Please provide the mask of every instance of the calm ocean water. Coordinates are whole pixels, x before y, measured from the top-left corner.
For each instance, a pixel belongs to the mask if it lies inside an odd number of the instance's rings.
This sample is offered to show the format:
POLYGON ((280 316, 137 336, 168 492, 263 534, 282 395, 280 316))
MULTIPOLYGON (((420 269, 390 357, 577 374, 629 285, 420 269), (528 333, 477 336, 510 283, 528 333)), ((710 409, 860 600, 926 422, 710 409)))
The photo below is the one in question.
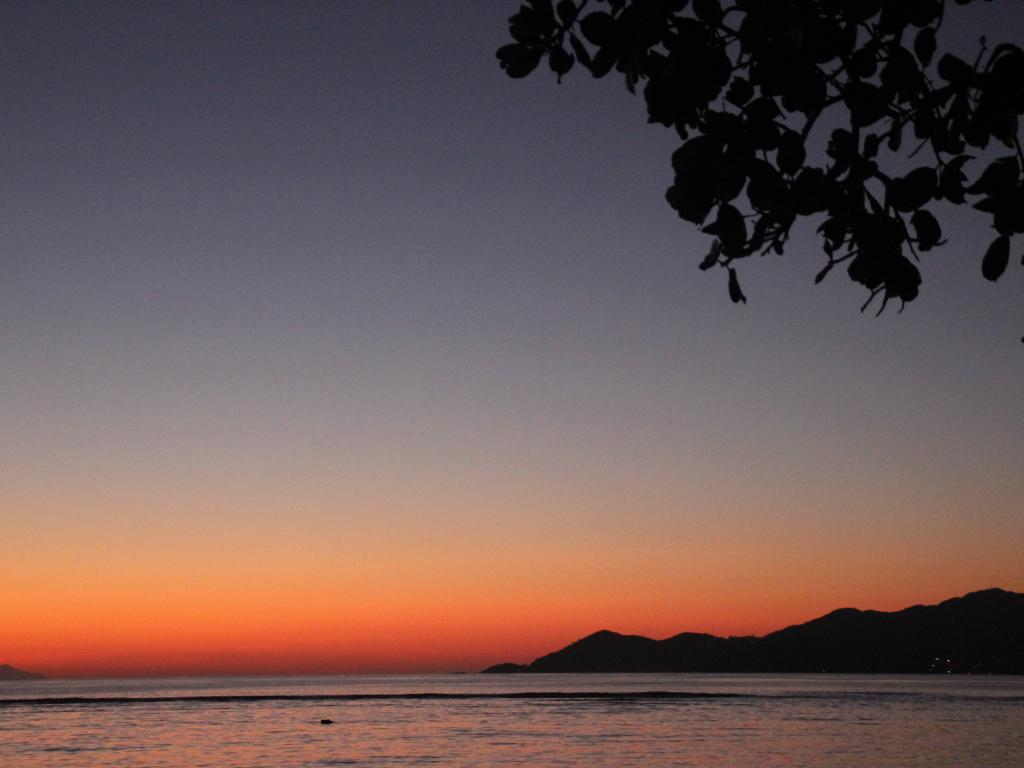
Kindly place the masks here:
POLYGON ((970 768, 974 766, 1024 766, 1024 679, 1007 677, 900 677, 894 676, 625 674, 621 675, 545 675, 355 676, 290 678, 218 678, 0 683, 0 764, 6 768, 69 766, 195 766, 289 768, 295 766, 686 766, 882 768, 887 767, 970 768))

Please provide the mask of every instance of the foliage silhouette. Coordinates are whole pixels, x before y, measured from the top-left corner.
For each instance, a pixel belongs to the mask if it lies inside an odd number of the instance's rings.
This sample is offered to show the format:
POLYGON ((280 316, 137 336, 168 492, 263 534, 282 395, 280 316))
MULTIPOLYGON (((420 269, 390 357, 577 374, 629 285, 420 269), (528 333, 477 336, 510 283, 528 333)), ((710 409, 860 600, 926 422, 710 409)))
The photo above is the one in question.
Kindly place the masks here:
MULTIPOLYGON (((820 283, 836 265, 845 263, 848 276, 870 291, 862 312, 878 297, 879 314, 893 298, 903 305, 917 297, 920 288, 919 255, 945 243, 938 218, 926 207, 938 200, 989 214, 996 236, 981 259, 981 275, 994 282, 1003 274, 1024 230, 1024 157, 1019 128, 1024 106, 1024 50, 1008 42, 989 47, 983 37, 974 62, 936 51, 936 33, 946 15, 946 0, 562 0, 528 0, 508 22, 513 41, 496 51, 501 66, 513 79, 528 76, 545 58, 559 80, 578 63, 599 78, 616 69, 632 93, 641 86, 650 122, 674 127, 683 143, 671 156, 675 179, 665 196, 679 216, 715 238, 699 269, 725 268, 732 302, 746 302, 734 266, 751 255, 782 254, 794 224, 802 217, 818 217, 826 262, 814 280, 820 283)), ((954 0, 960 6, 983 0, 954 0)))

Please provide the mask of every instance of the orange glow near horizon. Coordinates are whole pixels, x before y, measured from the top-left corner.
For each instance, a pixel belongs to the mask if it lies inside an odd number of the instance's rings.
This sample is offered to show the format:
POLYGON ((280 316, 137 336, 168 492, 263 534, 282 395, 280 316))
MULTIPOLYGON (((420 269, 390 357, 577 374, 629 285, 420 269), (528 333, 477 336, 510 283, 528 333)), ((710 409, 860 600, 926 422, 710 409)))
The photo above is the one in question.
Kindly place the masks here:
MULTIPOLYGON (((829 603, 819 597, 814 608, 803 607, 810 601, 794 599, 792 606, 731 603, 711 594, 678 609, 689 619, 651 621, 669 606, 628 606, 625 600, 580 600, 581 606, 539 596, 514 603, 506 599, 489 605, 468 602, 463 608, 441 604, 402 605, 397 599, 387 612, 373 605, 373 600, 343 603, 331 612, 328 599, 301 611, 283 606, 235 604, 227 614, 217 596, 188 604, 154 605, 148 610, 110 600, 101 614, 84 615, 93 605, 69 611, 65 605, 24 622, 7 624, 2 635, 7 663, 54 677, 151 676, 209 674, 320 674, 366 672, 433 672, 474 671, 501 660, 528 661, 601 628, 662 638, 683 631, 707 631, 717 634, 759 634, 819 615, 843 603, 829 603), (272 619, 260 614, 260 609, 278 613, 272 619)), ((913 602, 934 602, 949 596, 945 593, 919 599, 870 604, 874 608, 895 609, 913 602)))
POLYGON ((991 586, 1022 588, 1008 540, 958 552, 958 569, 936 570, 932 563, 954 557, 952 530, 926 536, 897 520, 885 547, 850 528, 840 546, 829 546, 825 530, 748 524, 746 528, 670 521, 595 515, 590 527, 574 528, 583 512, 550 522, 476 524, 469 518, 408 517, 405 526, 385 517, 376 524, 358 526, 311 515, 275 518, 264 511, 262 529, 156 515, 120 528, 102 514, 81 516, 79 524, 20 538, 21 547, 0 565, 1 662, 55 677, 233 674, 472 671, 500 661, 525 662, 601 628, 662 638, 683 631, 704 631, 722 635, 762 634, 843 606, 892 610, 991 586))
POLYGON ((941 478, 911 483, 897 471, 868 484, 795 468, 788 479, 735 484, 710 460, 681 479, 674 463, 644 460, 628 473, 589 457, 590 465, 561 475, 474 466, 433 466, 413 476, 337 475, 333 467, 260 466, 249 474, 210 476, 197 469, 166 477, 140 474, 130 482, 113 474, 66 472, 57 486, 26 473, 7 486, 3 507, 5 545, 0 565, 0 662, 55 677, 215 674, 472 671, 502 661, 527 662, 601 628, 662 638, 687 630, 729 635, 762 634, 847 606, 892 610, 995 586, 1024 592, 1018 545, 1024 536, 1014 488, 957 485, 958 501, 941 478), (985 511, 985 526, 961 511, 967 500, 985 511))

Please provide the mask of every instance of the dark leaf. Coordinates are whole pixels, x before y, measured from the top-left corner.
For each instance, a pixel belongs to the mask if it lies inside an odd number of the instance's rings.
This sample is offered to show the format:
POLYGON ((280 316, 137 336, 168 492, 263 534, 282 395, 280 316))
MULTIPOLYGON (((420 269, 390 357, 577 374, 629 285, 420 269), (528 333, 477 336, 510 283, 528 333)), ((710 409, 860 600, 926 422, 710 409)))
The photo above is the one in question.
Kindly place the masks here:
POLYGON ((947 53, 940 58, 938 65, 938 73, 941 78, 955 85, 965 85, 973 73, 973 68, 961 59, 952 54, 947 53))
POLYGON ((962 205, 965 201, 963 184, 966 178, 962 170, 963 165, 973 158, 968 155, 960 155, 947 162, 940 176, 939 191, 942 196, 951 202, 962 205))
POLYGON ((829 205, 829 200, 835 189, 835 181, 827 179, 820 169, 814 168, 805 168, 794 181, 791 188, 793 203, 797 212, 802 215, 810 215, 827 209, 829 205))
POLYGON ((922 251, 929 251, 941 241, 941 229, 935 217, 928 211, 922 208, 915 211, 911 219, 911 224, 916 232, 918 249, 922 251))
POLYGON ((917 33, 914 42, 914 47, 915 53, 922 66, 928 66, 936 50, 936 41, 934 28, 924 28, 917 33))
POLYGON ((890 130, 887 143, 889 149, 894 152, 898 151, 901 145, 902 137, 902 124, 898 124, 893 126, 890 130))
POLYGON ((990 131, 984 114, 979 115, 976 110, 969 121, 963 127, 963 136, 966 143, 979 148, 986 148, 988 144, 990 136, 990 131))
POLYGON ((1000 208, 998 198, 994 197, 986 197, 973 206, 975 209, 987 213, 994 213, 1000 208))
POLYGON ((896 47, 889 50, 889 59, 881 74, 881 81, 885 89, 891 92, 895 92, 901 101, 911 100, 924 84, 920 69, 912 54, 906 48, 896 47))
POLYGON ((747 189, 747 197, 754 208, 761 211, 769 211, 783 203, 787 192, 786 184, 777 170, 768 163, 763 161, 757 161, 750 167, 747 189))
POLYGON ((918 139, 924 139, 931 138, 936 129, 938 120, 933 110, 924 109, 918 111, 913 119, 914 133, 918 139))
POLYGON ((899 36, 910 21, 910 6, 913 0, 898 0, 894 2, 888 0, 883 3, 878 25, 880 30, 887 35, 899 36))
POLYGON ((595 56, 590 61, 589 68, 593 76, 597 78, 605 76, 612 68, 616 64, 617 54, 614 48, 610 46, 606 46, 599 49, 595 56))
POLYGON ((1019 189, 1013 192, 1000 196, 998 205, 993 216, 993 226, 999 234, 1009 235, 1024 233, 1024 189, 1019 189))
POLYGON ((554 10, 552 0, 528 0, 529 3, 544 23, 554 24, 554 10))
POLYGON ((560 0, 557 5, 557 13, 563 24, 570 25, 575 21, 578 9, 575 3, 571 0, 560 0))
POLYGON ((747 300, 740 287, 735 270, 731 267, 729 267, 728 288, 729 296, 733 303, 739 303, 741 302, 745 304, 747 300))
POLYGON ((905 302, 911 301, 918 296, 921 279, 919 270, 905 256, 901 255, 888 263, 885 278, 886 298, 898 298, 905 302))
POLYGON ((914 0, 911 2, 906 2, 908 17, 911 24, 918 27, 925 27, 933 22, 941 16, 942 10, 942 0, 914 0))
POLYGON ((675 174, 675 183, 666 194, 669 203, 683 219, 699 224, 704 220, 715 202, 716 185, 721 173, 722 162, 721 145, 709 136, 698 136, 688 141, 672 154, 672 163, 675 174))
POLYGON ((735 78, 731 83, 726 93, 725 99, 736 106, 741 107, 751 99, 754 93, 753 88, 748 80, 741 78, 735 78))
POLYGON ((528 6, 521 6, 519 11, 509 19, 509 33, 514 40, 521 43, 538 43, 545 37, 553 32, 554 18, 550 3, 536 2, 528 6))
POLYGON ((971 194, 982 194, 997 195, 1011 191, 1016 186, 1019 170, 1016 157, 1008 156, 993 161, 985 170, 975 183, 964 190, 971 194))
POLYGON ((845 0, 840 5, 843 16, 847 19, 854 22, 860 22, 865 21, 878 14, 881 9, 883 4, 883 0, 845 0))
POLYGON ((868 79, 873 77, 877 70, 877 53, 874 48, 862 47, 855 52, 851 57, 849 66, 852 73, 858 77, 864 79, 868 79))
POLYGON ((876 134, 870 134, 865 138, 863 154, 866 159, 872 159, 877 156, 880 145, 880 137, 876 134))
MULTIPOLYGON (((721 161, 721 144, 710 136, 698 136, 685 143, 672 154, 671 161, 673 169, 678 176, 685 177, 691 175, 701 176, 717 169, 721 161)), ((714 179, 704 179, 698 178, 692 180, 696 183, 712 183, 714 179)))
POLYGON ((853 135, 850 131, 843 129, 837 129, 832 132, 826 151, 828 155, 844 166, 848 165, 854 158, 857 153, 857 146, 856 141, 853 135))
POLYGON ((1004 43, 997 46, 992 55, 992 72, 1008 78, 1013 81, 1018 81, 1024 77, 1024 49, 1014 44, 1004 43), (1005 73, 1000 71, 1005 67, 1005 73))
POLYGON ((803 140, 800 135, 793 131, 787 131, 780 137, 776 161, 780 170, 787 175, 792 175, 798 172, 803 166, 806 156, 806 152, 803 140))
POLYGON ((700 270, 705 271, 709 269, 713 266, 718 263, 719 256, 721 252, 721 242, 716 238, 712 243, 709 253, 704 258, 699 265, 700 270))
POLYGON ((848 275, 852 280, 861 284, 871 290, 878 288, 884 282, 884 261, 877 252, 861 250, 852 260, 847 269, 848 275))
POLYGON ((825 239, 825 248, 826 252, 831 254, 840 247, 845 240, 849 229, 849 219, 838 215, 827 219, 819 226, 818 232, 822 233, 825 239))
POLYGON ((1008 264, 1010 242, 1008 236, 1002 235, 994 240, 990 245, 983 259, 982 268, 982 273, 985 278, 993 282, 998 280, 1005 270, 1008 264))
POLYGON ((780 115, 780 110, 774 99, 762 96, 749 104, 746 109, 746 113, 749 119, 754 122, 771 122, 780 115))
POLYGON ((666 191, 666 200, 682 219, 699 225, 705 220, 715 201, 712 193, 705 187, 682 181, 677 178, 677 182, 666 191))
POLYGON ((883 117, 887 112, 889 100, 884 91, 877 86, 867 83, 856 81, 848 86, 844 94, 844 100, 851 113, 851 119, 854 126, 865 127, 872 124, 883 117))
POLYGON ((835 265, 835 262, 830 262, 817 273, 814 280, 815 284, 821 283, 830 271, 835 265))
POLYGON ((716 25, 721 21, 723 13, 719 0, 694 0, 693 5, 694 13, 700 20, 705 22, 710 25, 716 25))
POLYGON ((748 240, 747 250, 752 252, 763 247, 767 237, 767 231, 771 223, 767 216, 761 216, 756 218, 752 232, 748 240))
POLYGON ((516 78, 523 78, 530 74, 539 64, 542 54, 541 49, 528 47, 517 42, 500 47, 496 54, 501 66, 509 77, 516 78))
POLYGON ((934 197, 937 189, 937 177, 934 169, 929 167, 920 167, 903 177, 893 179, 888 186, 888 201, 897 211, 909 212, 922 206, 934 197))
POLYGON ((561 76, 570 71, 575 61, 572 54, 559 47, 553 47, 549 53, 549 65, 552 71, 558 75, 560 80, 561 76))
POLYGON ((718 209, 716 220, 710 225, 704 228, 704 232, 715 235, 721 241, 722 249, 727 255, 737 255, 741 253, 747 238, 745 222, 741 213, 733 206, 729 204, 721 204, 718 209))
POLYGON ((740 194, 747 179, 745 165, 734 163, 725 166, 721 172, 715 192, 715 199, 719 202, 729 202, 733 200, 740 194))
POLYGON ((615 22, 607 12, 597 11, 589 14, 580 21, 580 27, 583 34, 592 44, 601 47, 609 45, 613 40, 615 32, 615 22))

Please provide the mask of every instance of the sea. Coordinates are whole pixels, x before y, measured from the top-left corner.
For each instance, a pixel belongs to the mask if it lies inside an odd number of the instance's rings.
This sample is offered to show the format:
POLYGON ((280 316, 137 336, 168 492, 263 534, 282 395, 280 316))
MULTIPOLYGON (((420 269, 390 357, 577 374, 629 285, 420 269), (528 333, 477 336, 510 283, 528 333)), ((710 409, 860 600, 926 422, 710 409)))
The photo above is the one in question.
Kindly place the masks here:
POLYGON ((1024 765, 1024 678, 991 676, 608 674, 459 675, 205 678, 0 682, 0 767, 17 768, 143 766, 147 767, 288 768, 302 766, 675 766, 747 768, 960 768, 1024 765))

